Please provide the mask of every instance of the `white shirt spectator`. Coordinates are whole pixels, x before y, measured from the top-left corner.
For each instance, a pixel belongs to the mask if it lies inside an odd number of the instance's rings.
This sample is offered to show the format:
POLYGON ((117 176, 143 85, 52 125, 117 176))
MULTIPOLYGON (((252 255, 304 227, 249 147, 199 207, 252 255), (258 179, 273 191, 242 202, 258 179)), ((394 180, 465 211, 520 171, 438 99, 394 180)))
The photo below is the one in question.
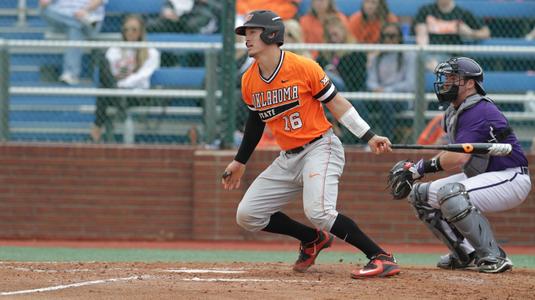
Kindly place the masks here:
POLYGON ((114 47, 110 47, 106 53, 106 59, 108 60, 112 75, 115 77, 125 77, 122 79, 117 81, 117 87, 122 88, 135 88, 148 89, 150 86, 150 78, 154 71, 160 67, 160 55, 159 51, 153 48, 148 48, 148 58, 140 68, 136 71, 134 70, 136 65, 136 49, 125 49, 114 47))

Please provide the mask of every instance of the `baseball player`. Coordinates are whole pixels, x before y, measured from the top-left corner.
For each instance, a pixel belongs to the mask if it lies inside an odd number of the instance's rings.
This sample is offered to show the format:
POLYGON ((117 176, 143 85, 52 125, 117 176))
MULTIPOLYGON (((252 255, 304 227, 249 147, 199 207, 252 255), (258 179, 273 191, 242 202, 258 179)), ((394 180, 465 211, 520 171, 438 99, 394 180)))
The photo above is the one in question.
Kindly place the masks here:
POLYGON ((338 93, 335 87, 318 64, 307 58, 279 49, 283 43, 284 27, 282 19, 273 12, 264 10, 253 12, 246 16, 244 25, 235 29, 236 34, 245 36, 248 55, 256 60, 242 77, 242 96, 250 111, 246 125, 243 140, 233 161, 226 167, 222 180, 225 189, 234 189, 239 187, 246 163, 256 147, 266 123, 282 150, 273 163, 256 178, 246 192, 237 209, 237 223, 248 231, 263 231, 287 235, 297 239, 301 242, 299 256, 292 269, 298 272, 305 272, 314 262, 320 251, 330 246, 334 238, 331 233, 363 251, 371 261, 362 269, 351 272, 352 278, 383 277, 399 274, 400 270, 393 256, 382 249, 359 229, 356 223, 336 210, 339 179, 345 162, 342 144, 334 134, 323 110, 324 104, 336 118, 354 134, 365 141, 376 154, 391 151, 389 139, 374 134, 352 105, 338 93), (302 191, 305 215, 316 228, 310 227, 291 219, 280 210, 302 191))
POLYGON ((437 266, 446 269, 458 269, 473 268, 486 273, 499 273, 511 269, 513 265, 511 261, 497 243, 490 225, 483 213, 504 211, 520 205, 529 194, 531 187, 527 160, 515 135, 507 120, 491 99, 487 97, 483 85, 483 70, 477 62, 467 57, 456 57, 439 64, 435 70, 436 78, 434 89, 440 103, 448 105, 445 114, 444 129, 451 143, 508 143, 512 145, 512 155, 502 157, 486 155, 442 152, 429 160, 421 160, 416 163, 404 161, 397 163, 392 170, 390 180, 395 198, 403 198, 407 196, 409 201, 414 207, 420 220, 441 240, 445 243, 451 252, 440 259, 437 266), (424 174, 438 172, 444 170, 459 170, 459 173, 435 181, 412 184, 414 180, 422 179, 424 174), (410 172, 410 179, 398 180, 404 172, 410 172))

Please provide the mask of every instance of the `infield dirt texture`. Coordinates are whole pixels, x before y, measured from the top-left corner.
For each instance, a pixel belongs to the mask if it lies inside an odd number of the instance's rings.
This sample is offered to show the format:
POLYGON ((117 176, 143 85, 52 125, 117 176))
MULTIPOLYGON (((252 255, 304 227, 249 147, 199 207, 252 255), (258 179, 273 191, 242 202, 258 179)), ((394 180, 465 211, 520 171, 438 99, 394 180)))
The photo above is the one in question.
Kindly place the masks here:
POLYGON ((464 299, 535 299, 535 256, 530 248, 510 248, 511 257, 516 264, 514 270, 501 274, 484 274, 466 270, 462 271, 439 270, 433 264, 444 249, 438 245, 417 249, 404 246, 388 247, 396 251, 403 272, 396 277, 359 280, 350 279, 349 273, 352 269, 359 268, 367 262, 366 258, 346 247, 336 245, 322 253, 317 262, 306 274, 296 273, 290 269, 298 251, 291 245, 279 246, 238 244, 234 250, 230 244, 204 242, 198 250, 190 243, 158 246, 146 243, 137 246, 133 243, 91 247, 87 243, 79 246, 72 242, 55 246, 29 242, 24 243, 10 242, 0 243, 0 299, 256 299, 464 299), (422 250, 420 254, 409 251, 422 250), (206 248, 212 244, 212 251, 206 248))

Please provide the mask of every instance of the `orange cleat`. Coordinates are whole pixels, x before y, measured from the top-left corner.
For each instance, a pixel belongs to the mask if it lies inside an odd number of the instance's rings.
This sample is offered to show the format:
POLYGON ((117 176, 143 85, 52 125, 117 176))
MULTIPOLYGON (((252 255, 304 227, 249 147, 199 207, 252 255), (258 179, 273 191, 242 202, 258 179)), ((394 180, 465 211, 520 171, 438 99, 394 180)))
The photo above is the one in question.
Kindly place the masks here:
POLYGON ((297 272, 305 272, 309 267, 313 265, 317 256, 319 255, 320 251, 329 247, 330 247, 333 241, 334 237, 324 230, 318 230, 318 238, 314 241, 307 244, 301 243, 299 256, 297 260, 294 265, 293 270, 297 272))
POLYGON ((400 269, 393 255, 389 254, 378 254, 370 259, 369 263, 360 270, 356 270, 351 272, 351 277, 355 279, 369 278, 374 277, 386 277, 396 275, 400 273, 400 269))

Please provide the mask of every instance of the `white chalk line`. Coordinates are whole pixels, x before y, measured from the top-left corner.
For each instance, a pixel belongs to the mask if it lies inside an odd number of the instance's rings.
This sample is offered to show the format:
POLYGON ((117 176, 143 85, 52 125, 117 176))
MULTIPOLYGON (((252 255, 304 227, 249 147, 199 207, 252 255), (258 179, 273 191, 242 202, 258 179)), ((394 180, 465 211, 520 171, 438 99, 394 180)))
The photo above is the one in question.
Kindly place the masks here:
MULTIPOLYGON (((0 296, 5 296, 46 292, 92 285, 103 284, 124 281, 129 281, 139 279, 144 279, 155 278, 155 276, 145 275, 137 275, 128 277, 104 279, 81 282, 70 284, 33 289, 15 291, 5 292, 0 292, 0 296)), ((317 283, 322 282, 317 280, 295 280, 273 279, 245 278, 204 278, 194 277, 192 278, 180 278, 179 281, 194 282, 270 282, 293 283, 317 283)), ((247 272, 243 270, 229 269, 224 268, 218 269, 194 269, 183 268, 179 269, 172 269, 162 270, 165 272, 194 274, 212 273, 219 274, 241 274, 247 272)), ((19 270, 26 271, 32 270, 25 268, 14 268, 19 270)), ((56 270, 47 270, 50 271, 58 271, 56 270)))
POLYGON ((268 279, 246 278, 204 278, 194 277, 192 278, 184 278, 180 279, 181 281, 204 282, 270 282, 293 283, 319 283, 322 281, 314 280, 295 280, 273 279, 268 279))
POLYGON ((222 269, 193 269, 181 268, 179 269, 172 269, 164 270, 165 272, 178 273, 207 273, 226 274, 238 274, 245 273, 247 272, 242 270, 222 269))
POLYGON ((86 286, 107 283, 125 281, 140 279, 147 279, 151 276, 141 275, 143 276, 134 276, 119 278, 114 278, 98 280, 88 281, 75 283, 71 284, 54 286, 27 290, 23 290, 7 292, 0 292, 0 296, 4 296, 24 294, 28 294, 40 292, 44 292, 53 291, 71 288, 86 286))

